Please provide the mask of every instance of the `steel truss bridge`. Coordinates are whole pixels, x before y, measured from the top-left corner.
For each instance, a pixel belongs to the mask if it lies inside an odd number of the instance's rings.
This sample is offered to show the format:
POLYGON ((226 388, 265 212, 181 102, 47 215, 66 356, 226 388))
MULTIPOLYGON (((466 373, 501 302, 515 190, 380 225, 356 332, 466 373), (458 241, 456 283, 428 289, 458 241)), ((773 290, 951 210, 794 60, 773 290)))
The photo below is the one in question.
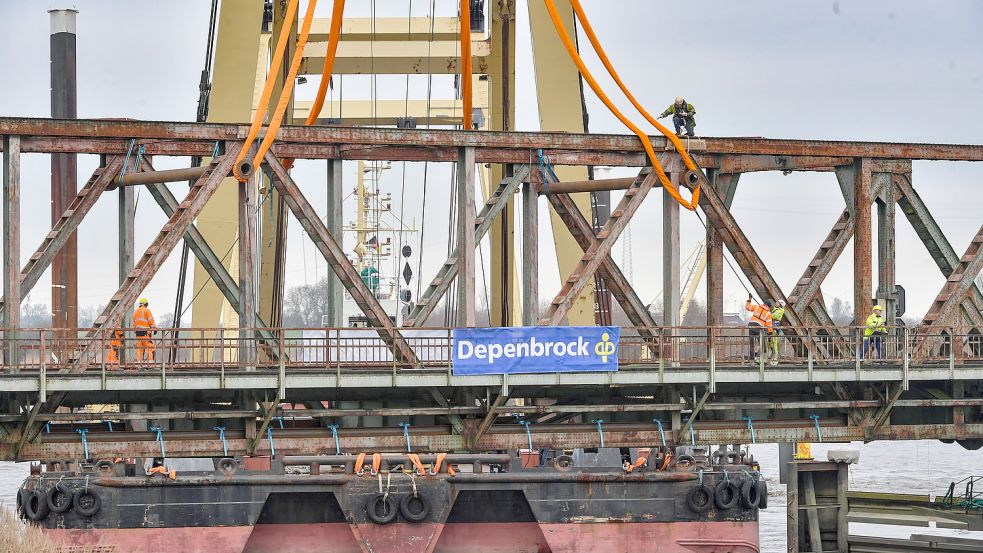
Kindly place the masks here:
MULTIPOLYGON (((955 439, 972 448, 983 443, 982 295, 974 280, 983 265, 983 226, 963 254, 954 250, 913 185, 911 160, 983 161, 983 146, 725 138, 692 141, 689 148, 705 174, 687 174, 664 138, 653 138, 664 166, 680 186, 702 185, 700 207, 707 221, 708 327, 685 329, 672 320, 656 322, 610 255, 613 244, 659 180, 645 168, 633 179, 543 184, 537 163, 539 149, 554 164, 646 167, 646 158, 634 136, 285 126, 260 168, 332 269, 337 283, 351 295, 369 321, 370 329, 270 329, 257 314, 253 248, 238 248, 240 274, 232 276, 193 222, 219 186, 234 186, 227 177, 248 129, 243 125, 125 121, 0 118, 3 154, 4 259, 0 393, 0 458, 49 460, 157 455, 165 444, 169 456, 297 454, 399 450, 446 451, 699 444, 898 439, 955 439), (340 202, 341 160, 437 161, 458 164, 458 249, 440 269, 403 327, 396 327, 346 257, 340 243, 340 215, 328 214, 325 223, 285 168, 284 159, 329 159, 329 199, 340 202), (523 324, 561 325, 576 297, 599 275, 632 324, 623 330, 618 373, 455 376, 448 361, 450 330, 425 325, 456 277, 460 324, 474 324, 475 247, 516 194, 522 198, 523 324), (817 171, 833 173, 846 202, 794 289, 782 291, 729 210, 741 174, 762 171, 817 171), (102 195, 115 190, 120 200, 120 284, 91 329, 21 329, 18 306, 102 195), (106 360, 110 330, 123 326, 136 299, 182 239, 239 315, 238 329, 159 329, 156 361, 139 365, 127 350, 119 367, 106 360), (875 298, 892 313, 896 301, 894 255, 895 204, 913 226, 947 280, 918 328, 892 329, 875 359, 857 330, 833 325, 819 286, 849 242, 853 240, 856 314, 867 314, 875 298), (25 153, 99 154, 103 162, 25 264, 20 259, 20 156, 25 153), (751 360, 744 331, 722 325, 723 248, 727 248, 759 297, 785 300, 788 305, 778 364, 751 360), (585 253, 545 312, 537 312, 537 196, 544 195, 585 253), (133 251, 133 187, 144 186, 169 219, 141 257, 133 251), (604 188, 626 190, 607 223, 597 233, 576 207, 570 194, 604 188), (504 163, 507 175, 487 199, 474 201, 474 164, 504 163), (157 172, 152 165, 159 156, 214 156, 202 169, 157 172), (194 181, 183 200, 176 197, 164 182, 194 181), (878 219, 876 285, 872 263, 872 218, 878 219), (119 405, 119 413, 94 413, 93 405, 119 405), (140 164, 126 153, 142 146, 140 164)), ((664 201, 665 296, 678 298, 679 205, 664 201)), ((258 241, 255 218, 257 186, 239 186, 239 242, 258 241)))

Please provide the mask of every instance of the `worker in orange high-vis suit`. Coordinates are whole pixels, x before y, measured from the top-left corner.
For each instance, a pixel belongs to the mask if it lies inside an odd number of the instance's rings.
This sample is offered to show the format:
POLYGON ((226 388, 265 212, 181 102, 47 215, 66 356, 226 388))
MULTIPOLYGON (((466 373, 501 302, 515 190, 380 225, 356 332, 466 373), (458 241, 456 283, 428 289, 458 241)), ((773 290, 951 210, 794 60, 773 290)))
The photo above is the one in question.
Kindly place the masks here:
POLYGON ((113 333, 109 345, 109 350, 107 356, 107 360, 110 364, 117 365, 119 364, 123 347, 124 335, 123 331, 120 329, 113 330, 113 333))
POLYGON ((746 302, 746 310, 751 313, 751 317, 748 323, 749 335, 749 359, 753 361, 756 359, 756 347, 761 338, 764 333, 772 334, 774 326, 771 310, 772 306, 771 300, 766 300, 763 304, 757 305, 753 304, 751 294, 746 302))
POLYGON ((148 361, 153 361, 154 357, 155 346, 153 340, 153 334, 156 324, 152 314, 148 307, 149 301, 145 298, 139 299, 139 307, 134 311, 133 318, 133 324, 135 328, 136 342, 137 349, 136 358, 137 362, 148 361))

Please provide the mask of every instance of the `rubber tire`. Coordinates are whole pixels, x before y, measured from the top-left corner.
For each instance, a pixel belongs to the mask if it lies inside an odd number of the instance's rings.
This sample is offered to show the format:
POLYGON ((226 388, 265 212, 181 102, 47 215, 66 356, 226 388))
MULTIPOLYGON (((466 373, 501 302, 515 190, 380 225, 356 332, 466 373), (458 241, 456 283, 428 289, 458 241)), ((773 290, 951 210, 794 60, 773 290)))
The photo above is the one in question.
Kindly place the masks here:
POLYGON ((35 490, 28 495, 24 504, 24 508, 27 518, 32 521, 39 522, 45 519, 49 512, 45 494, 40 493, 39 491, 35 490))
POLYGON ((714 504, 714 490, 705 484, 697 484, 688 490, 686 497, 686 504, 691 510, 697 513, 704 513, 710 509, 714 504), (707 496, 705 502, 698 502, 697 497, 701 495, 707 496))
POLYGON ((16 511, 19 517, 23 520, 27 518, 25 507, 27 500, 27 496, 29 495, 29 491, 22 488, 18 490, 16 497, 16 511))
POLYGON ((237 473, 239 467, 235 460, 236 459, 226 457, 219 460, 216 465, 217 470, 224 475, 230 476, 237 473))
POLYGON ((74 509, 80 516, 87 517, 94 516, 101 508, 101 497, 93 490, 80 489, 75 492, 73 499, 73 505, 74 509), (87 506, 82 503, 86 497, 91 498, 91 503, 87 506))
POLYGON ((765 480, 762 478, 755 483, 758 488, 758 498, 759 496, 758 508, 763 510, 767 509, 768 503, 768 497, 767 484, 765 480))
POLYGON ((111 461, 107 460, 100 460, 95 463, 95 470, 101 474, 107 476, 113 475, 115 472, 115 463, 111 461))
POLYGON ((387 524, 393 522, 396 518, 399 509, 395 499, 392 495, 387 497, 382 493, 376 493, 366 502, 366 512, 367 516, 373 523, 381 525, 387 524), (388 511, 381 515, 379 514, 377 508, 381 505, 387 507, 388 511))
POLYGON ((74 495, 72 491, 64 487, 60 484, 56 484, 47 490, 46 496, 46 500, 49 510, 54 513, 60 514, 66 512, 71 509, 73 505, 74 495), (60 504, 55 499, 56 495, 64 499, 60 504))
POLYGON ((410 522, 417 523, 426 520, 430 512, 430 507, 428 502, 422 494, 415 495, 411 494, 404 495, 399 503, 399 509, 400 513, 404 519, 410 522), (418 512, 412 512, 410 506, 415 500, 422 506, 422 510, 418 512))
POLYGON ((759 507, 760 500, 759 489, 754 478, 746 478, 741 487, 741 494, 740 492, 741 504, 746 508, 751 509, 759 507))
POLYGON ((714 486, 714 502, 718 510, 724 511, 732 509, 740 503, 741 495, 741 489, 734 481, 730 480, 727 481, 721 480, 714 486), (724 497, 729 497, 729 500, 724 501, 724 497))

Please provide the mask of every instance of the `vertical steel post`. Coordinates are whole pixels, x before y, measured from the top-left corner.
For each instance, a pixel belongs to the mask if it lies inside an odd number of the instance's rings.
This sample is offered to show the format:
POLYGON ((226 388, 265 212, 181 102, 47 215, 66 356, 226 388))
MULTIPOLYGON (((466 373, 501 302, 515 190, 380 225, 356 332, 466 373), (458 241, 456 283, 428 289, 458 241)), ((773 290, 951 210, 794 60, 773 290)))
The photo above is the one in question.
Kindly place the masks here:
MULTIPOLYGON (((76 17, 79 11, 72 9, 50 10, 50 102, 52 119, 75 119, 77 115, 76 72, 76 17)), ((73 232, 67 243, 54 257, 51 269, 53 328, 77 328, 77 236, 73 232)), ((56 224, 77 194, 77 154, 60 153, 51 155, 51 217, 52 227, 56 224)), ((69 334, 63 332, 62 337, 67 339, 69 334)))
POLYGON ((857 158, 854 163, 855 169, 853 187, 854 217, 855 217, 854 234, 854 326, 862 325, 872 308, 872 277, 871 264, 872 258, 871 215, 872 193, 871 180, 870 159, 864 158, 857 158))
MULTIPOLYGON (((706 236, 707 263, 706 267, 707 275, 706 287, 707 291, 707 326, 723 326, 723 296, 724 270, 724 246, 718 230, 712 225, 708 225, 706 236)), ((732 203, 740 174, 719 174, 716 170, 712 170, 710 174, 711 181, 725 205, 728 209, 732 203)))
MULTIPOLYGON (((339 243, 343 243, 343 198, 344 194, 342 173, 343 163, 340 159, 327 160, 327 207, 326 226, 329 232, 339 243)), ((334 272, 330 272, 327 277, 327 303, 326 310, 328 327, 344 327, 344 286, 334 272)))
POLYGON ((243 184, 239 185, 238 248, 238 274, 240 291, 239 306, 239 334, 240 346, 239 350, 240 366, 248 370, 255 369, 255 346, 254 342, 256 323, 256 305, 257 295, 255 275, 256 270, 255 257, 256 238, 257 184, 255 177, 243 184))
POLYGON ((471 147, 463 147, 458 149, 457 174, 457 251, 459 268, 458 281, 457 322, 460 327, 472 327, 476 326, 475 279, 476 266, 475 259, 475 211, 474 196, 475 174, 475 149, 471 147))
MULTIPOLYGON (((895 282, 896 276, 895 255, 896 251, 895 233, 896 215, 895 192, 891 174, 881 173, 872 177, 883 181, 877 201, 878 274, 877 298, 883 303, 885 318, 889 326, 893 326, 895 318, 895 282)), ((895 343, 886 336, 882 347, 887 357, 889 344, 895 343)))
POLYGON ((3 214, 4 218, 3 227, 3 291, 5 307, 2 322, 5 334, 4 363, 13 372, 19 371, 19 360, 17 344, 18 333, 16 329, 20 327, 21 286, 20 281, 20 136, 4 135, 3 140, 3 214))
POLYGON ((522 324, 526 326, 533 326, 537 324, 539 317, 538 281, 539 277, 538 266, 538 194, 531 183, 522 183, 522 221, 523 257, 522 261, 523 297, 523 319, 522 324))
MULTIPOLYGON (((679 243, 680 235, 679 227, 680 221, 680 204, 664 189, 663 197, 663 325, 669 327, 680 327, 680 247, 679 243)), ((676 173, 672 175, 673 181, 678 181, 676 173)))
MULTIPOLYGON (((118 282, 121 286, 133 268, 135 256, 134 237, 135 209, 135 187, 123 186, 118 191, 118 282)), ((132 344, 135 337, 131 331, 124 334, 123 346, 120 351, 118 362, 121 366, 127 358, 127 345, 132 344)), ((121 324, 121 328, 132 328, 132 308, 127 314, 121 324)), ((123 170, 128 170, 125 166, 123 170)))

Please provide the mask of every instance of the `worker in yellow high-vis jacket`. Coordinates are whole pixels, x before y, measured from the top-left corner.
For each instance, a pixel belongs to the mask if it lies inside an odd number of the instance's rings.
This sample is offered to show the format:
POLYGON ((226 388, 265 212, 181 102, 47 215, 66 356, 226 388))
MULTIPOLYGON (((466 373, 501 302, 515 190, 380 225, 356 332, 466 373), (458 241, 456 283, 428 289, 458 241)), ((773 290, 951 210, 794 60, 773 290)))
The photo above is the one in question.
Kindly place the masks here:
POLYGON ((886 322, 882 314, 882 307, 876 304, 873 308, 873 313, 869 315, 865 322, 864 335, 863 357, 865 357, 872 345, 875 350, 877 359, 882 357, 882 343, 887 333, 886 322))

